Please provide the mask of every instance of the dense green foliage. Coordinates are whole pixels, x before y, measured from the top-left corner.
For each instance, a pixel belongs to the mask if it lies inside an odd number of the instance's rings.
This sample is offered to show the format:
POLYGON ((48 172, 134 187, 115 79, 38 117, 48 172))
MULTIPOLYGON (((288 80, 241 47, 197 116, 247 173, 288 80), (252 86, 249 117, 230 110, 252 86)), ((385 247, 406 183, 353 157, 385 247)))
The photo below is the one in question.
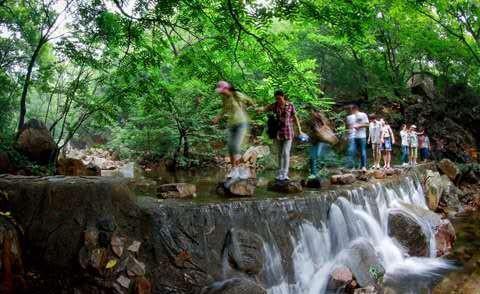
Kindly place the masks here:
MULTIPOLYGON (((352 100, 366 101, 371 105, 388 102, 401 106, 408 103, 407 81, 413 73, 430 73, 441 86, 459 82, 478 92, 480 88, 480 2, 475 0, 400 0, 342 0, 244 1, 222 0, 154 1, 89 0, 59 1, 35 0, 0 0, 0 130, 3 136, 13 136, 20 120, 36 117, 45 121, 61 147, 78 133, 109 133, 111 147, 128 156, 143 155, 198 159, 215 151, 216 142, 222 142, 221 130, 209 122, 219 112, 220 100, 214 92, 215 83, 221 79, 230 81, 243 92, 252 97, 258 105, 270 103, 275 88, 283 88, 298 108, 309 103, 328 110, 333 102, 352 100)), ((265 118, 251 112, 255 133, 265 118)))

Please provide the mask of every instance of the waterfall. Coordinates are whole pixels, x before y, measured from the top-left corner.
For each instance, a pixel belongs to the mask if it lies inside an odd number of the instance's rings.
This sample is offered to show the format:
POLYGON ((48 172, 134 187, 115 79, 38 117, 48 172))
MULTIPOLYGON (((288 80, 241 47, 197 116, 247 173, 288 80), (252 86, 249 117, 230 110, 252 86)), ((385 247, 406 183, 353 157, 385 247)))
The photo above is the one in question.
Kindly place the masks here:
POLYGON ((385 186, 377 184, 371 189, 359 188, 337 196, 330 205, 327 216, 317 224, 303 219, 290 234, 293 251, 292 256, 283 256, 283 259, 291 259, 293 273, 292 277, 288 278, 282 265, 282 257, 273 239, 265 246, 266 260, 265 269, 266 283, 269 294, 317 294, 326 293, 329 280, 329 275, 336 266, 349 264, 349 248, 356 244, 367 244, 371 245, 385 270, 384 283, 394 287, 403 287, 399 293, 417 293, 418 289, 428 286, 429 281, 438 277, 440 273, 452 267, 449 262, 436 257, 435 236, 427 221, 408 213, 420 223, 423 230, 429 241, 429 257, 408 257, 404 249, 393 239, 388 236, 388 216, 391 211, 398 210, 405 212, 404 204, 414 205, 428 210, 421 185, 416 178, 411 177, 405 179, 397 186, 385 186))

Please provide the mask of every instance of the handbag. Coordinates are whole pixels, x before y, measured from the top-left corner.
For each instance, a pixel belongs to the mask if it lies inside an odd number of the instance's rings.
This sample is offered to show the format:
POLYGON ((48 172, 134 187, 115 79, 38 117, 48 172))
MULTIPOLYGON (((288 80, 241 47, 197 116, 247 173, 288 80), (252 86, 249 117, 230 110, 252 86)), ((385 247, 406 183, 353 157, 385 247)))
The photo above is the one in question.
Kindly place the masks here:
POLYGON ((268 115, 267 124, 267 133, 270 139, 276 139, 279 129, 279 122, 276 116, 277 115, 270 114, 268 115))

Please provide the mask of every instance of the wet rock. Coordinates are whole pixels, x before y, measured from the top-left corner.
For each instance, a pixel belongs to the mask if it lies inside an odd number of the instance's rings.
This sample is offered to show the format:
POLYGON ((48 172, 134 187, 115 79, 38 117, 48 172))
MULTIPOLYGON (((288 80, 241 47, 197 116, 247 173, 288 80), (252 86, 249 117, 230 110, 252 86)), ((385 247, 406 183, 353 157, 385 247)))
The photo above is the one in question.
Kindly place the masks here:
POLYGON ((451 180, 455 182, 457 178, 460 173, 460 171, 456 165, 455 163, 448 159, 442 159, 438 164, 438 168, 441 172, 441 173, 446 175, 451 180))
POLYGON ((410 256, 429 256, 429 241, 423 230, 422 226, 415 220, 415 218, 401 210, 393 210, 388 217, 388 234, 399 242, 403 247, 407 249, 410 256))
POLYGON ((196 186, 192 184, 184 183, 172 183, 174 184, 170 184, 160 185, 157 189, 158 196, 161 198, 191 198, 196 197, 196 186))
POLYGON ((127 250, 134 253, 138 253, 140 246, 141 246, 141 242, 140 242, 136 240, 134 240, 131 245, 127 248, 127 250))
POLYGON ((135 282, 135 294, 148 294, 152 293, 152 287, 150 281, 144 277, 139 277, 141 278, 137 278, 135 282))
POLYGON ((446 188, 447 183, 451 181, 447 177, 443 177, 437 172, 432 171, 427 169, 425 180, 425 192, 427 200, 428 207, 432 210, 436 210, 439 204, 440 199, 446 188))
POLYGON ((377 179, 385 179, 387 175, 385 171, 383 170, 375 170, 373 173, 374 178, 377 179))
POLYGON ((451 215, 455 214, 463 211, 463 206, 461 202, 465 195, 465 193, 454 185, 445 175, 441 176, 445 179, 444 184, 444 189, 441 196, 440 202, 444 208, 445 206, 447 211, 451 215))
POLYGON ((252 179, 240 179, 219 183, 217 187, 217 193, 224 196, 231 197, 250 197, 254 195, 256 188, 256 179, 250 178, 252 179))
POLYGON ((349 268, 345 267, 344 265, 333 270, 329 277, 329 282, 327 288, 331 290, 335 290, 340 288, 344 288, 351 283, 352 283, 353 279, 353 275, 349 268))
POLYGON ((111 248, 113 252, 118 256, 116 257, 122 257, 124 249, 124 240, 121 238, 115 235, 113 235, 110 242, 111 248))
POLYGON ((379 293, 375 287, 373 286, 367 286, 367 287, 356 289, 355 289, 353 293, 356 294, 377 294, 379 293))
POLYGON ((348 174, 332 175, 330 181, 331 179, 331 184, 341 185, 345 185, 354 183, 356 181, 356 177, 353 174, 349 173, 348 174))
POLYGON ((36 119, 32 119, 25 123, 19 136, 17 141, 17 145, 20 152, 21 152, 31 160, 37 162, 41 164, 47 164, 53 157, 57 149, 57 147, 49 131, 44 123, 36 119))
POLYGON ((231 229, 228 233, 225 240, 223 252, 223 256, 227 258, 228 262, 232 269, 251 275, 256 275, 262 270, 265 258, 263 248, 263 241, 261 237, 254 233, 239 229, 231 229))
POLYGON ((287 180, 283 181, 276 180, 274 181, 269 182, 268 187, 269 190, 277 192, 282 193, 290 194, 301 193, 303 190, 302 186, 300 182, 291 180, 287 180))
POLYGON ((318 189, 322 187, 321 179, 319 178, 313 178, 315 179, 310 179, 302 180, 301 184, 305 187, 314 189, 318 189))
POLYGON ((385 270, 382 265, 381 259, 377 254, 374 247, 366 240, 359 240, 346 250, 347 261, 346 259, 345 264, 351 270, 355 279, 360 286, 363 287, 370 285, 378 284, 385 274, 385 270))
POLYGON ((451 252, 456 239, 455 229, 449 220, 443 219, 439 225, 435 229, 435 235, 437 254, 438 257, 443 256, 451 252))
POLYGON ((265 294, 268 292, 264 288, 252 281, 247 279, 237 278, 233 278, 235 279, 230 279, 225 281, 213 283, 213 284, 205 288, 201 292, 201 294, 265 294))
POLYGON ((139 261, 135 258, 133 257, 129 257, 128 260, 126 267, 128 276, 132 277, 139 276, 144 276, 145 274, 145 264, 139 261))

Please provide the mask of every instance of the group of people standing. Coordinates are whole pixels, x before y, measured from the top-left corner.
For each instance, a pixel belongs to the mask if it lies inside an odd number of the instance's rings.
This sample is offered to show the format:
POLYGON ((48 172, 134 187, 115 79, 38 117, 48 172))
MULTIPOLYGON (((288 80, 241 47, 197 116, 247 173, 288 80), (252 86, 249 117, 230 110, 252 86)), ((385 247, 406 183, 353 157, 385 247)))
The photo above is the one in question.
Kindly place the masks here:
MULTIPOLYGON (((274 94, 275 102, 264 107, 256 108, 257 113, 267 112, 272 113, 268 125, 268 133, 278 146, 278 161, 279 167, 276 178, 280 181, 289 180, 289 169, 291 148, 295 137, 304 142, 311 141, 310 154, 310 178, 316 178, 318 170, 318 160, 337 140, 329 120, 313 106, 309 107, 310 114, 309 131, 310 136, 304 133, 294 105, 288 99, 285 93, 281 90, 276 90, 274 94), (296 127, 298 136, 294 136, 296 127)), ((369 120, 368 115, 360 111, 358 105, 349 105, 350 114, 346 118, 348 136, 347 159, 347 168, 356 168, 356 161, 358 150, 360 154, 360 169, 367 170, 367 143, 372 145, 373 155, 373 168, 379 168, 383 153, 384 168, 391 168, 391 160, 392 146, 395 142, 395 137, 392 129, 388 123, 382 118, 371 115, 369 120)), ((252 100, 238 91, 229 83, 225 81, 219 81, 215 91, 221 95, 223 104, 221 113, 213 119, 212 123, 217 124, 222 118, 226 119, 229 132, 228 139, 228 149, 233 172, 241 162, 241 144, 247 132, 248 126, 248 117, 245 108, 254 105, 252 100)), ((408 128, 404 125, 400 134, 402 146, 402 163, 407 165, 407 157, 410 164, 415 165, 419 147, 423 158, 428 158, 429 140, 424 132, 417 132, 414 124, 408 128)))

